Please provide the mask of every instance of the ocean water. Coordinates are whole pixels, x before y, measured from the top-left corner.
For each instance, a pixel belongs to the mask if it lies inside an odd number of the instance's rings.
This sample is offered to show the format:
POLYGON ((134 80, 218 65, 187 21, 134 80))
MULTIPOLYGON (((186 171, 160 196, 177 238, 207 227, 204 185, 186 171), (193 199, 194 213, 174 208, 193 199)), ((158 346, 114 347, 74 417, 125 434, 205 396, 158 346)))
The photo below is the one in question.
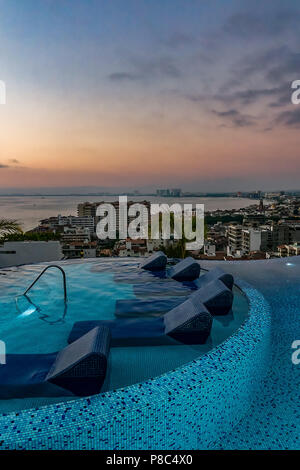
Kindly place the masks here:
MULTIPOLYGON (((24 231, 29 230, 37 226, 41 219, 60 214, 63 215, 77 215, 77 204, 87 201, 91 202, 102 201, 116 201, 118 196, 102 196, 96 197, 84 196, 0 196, 0 218, 4 218, 17 219, 22 225, 24 231)), ((217 198, 202 198, 198 197, 188 198, 164 198, 140 196, 127 198, 137 202, 145 200, 155 203, 165 203, 170 205, 174 202, 184 204, 184 203, 205 204, 205 210, 230 209, 239 209, 253 204, 257 201, 251 199, 223 197, 217 198)))

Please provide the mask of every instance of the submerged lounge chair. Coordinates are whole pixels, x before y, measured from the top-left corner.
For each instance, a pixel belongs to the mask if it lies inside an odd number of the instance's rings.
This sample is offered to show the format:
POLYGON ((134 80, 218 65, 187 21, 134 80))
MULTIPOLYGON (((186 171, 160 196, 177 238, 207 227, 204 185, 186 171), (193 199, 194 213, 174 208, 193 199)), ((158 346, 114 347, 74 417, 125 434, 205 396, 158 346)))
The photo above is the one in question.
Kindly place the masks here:
POLYGON ((171 268, 170 277, 178 281, 192 281, 198 278, 200 274, 200 265, 196 260, 191 257, 187 257, 171 268))
POLYGON ((197 282, 197 286, 200 288, 212 281, 218 280, 222 281, 225 285, 225 286, 231 290, 232 290, 234 282, 233 276, 230 274, 223 271, 222 269, 218 268, 214 268, 198 278, 197 282))
MULTIPOLYGON (((171 268, 170 273, 170 277, 178 281, 192 281, 199 277, 200 271, 200 264, 191 257, 187 257, 181 261, 171 268)), ((150 256, 140 267, 143 269, 152 271, 159 270, 164 270, 166 266, 167 262, 167 256, 162 252, 160 251, 150 256)))
POLYGON ((218 279, 213 281, 206 284, 194 293, 190 295, 192 299, 196 295, 209 311, 213 315, 227 315, 232 308, 233 300, 233 292, 220 280, 218 279))
POLYGON ((110 329, 112 338, 112 345, 117 346, 153 345, 174 344, 174 340, 187 344, 201 344, 205 343, 210 333, 212 324, 212 317, 208 310, 203 304, 196 291, 195 294, 182 303, 171 310, 163 316, 158 318, 132 318, 109 321, 81 321, 75 323, 68 339, 69 343, 75 341, 90 330, 96 326, 105 325, 110 329))
POLYGON ((99 393, 105 379, 110 343, 110 330, 103 325, 93 329, 72 344, 66 347, 58 353, 46 354, 7 354, 6 359, 6 364, 0 367, 0 398, 20 398, 38 396, 85 396, 99 393))
MULTIPOLYGON (((210 282, 203 283, 201 287, 190 295, 189 299, 193 299, 194 297, 206 307, 212 315, 227 315, 232 308, 233 300, 233 293, 218 277, 216 279, 210 282)), ((122 300, 117 300, 115 314, 118 318, 147 317, 154 317, 163 313, 168 305, 172 308, 182 305, 186 301, 182 298, 178 297, 174 297, 169 299, 153 300, 145 300, 145 301, 136 299, 122 300)))
POLYGON ((167 262, 167 257, 163 252, 159 251, 152 255, 143 262, 140 267, 143 269, 151 271, 162 270, 164 270, 166 266, 167 262))

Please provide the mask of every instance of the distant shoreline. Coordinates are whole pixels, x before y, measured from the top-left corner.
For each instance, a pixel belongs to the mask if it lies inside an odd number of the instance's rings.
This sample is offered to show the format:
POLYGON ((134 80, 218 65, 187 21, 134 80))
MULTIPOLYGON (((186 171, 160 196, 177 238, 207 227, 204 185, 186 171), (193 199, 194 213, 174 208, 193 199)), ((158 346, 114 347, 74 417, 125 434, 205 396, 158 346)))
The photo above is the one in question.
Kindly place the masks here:
MULTIPOLYGON (((69 194, 0 194, 0 197, 55 197, 116 197, 120 196, 125 195, 129 197, 158 197, 163 199, 172 198, 176 199, 197 197, 198 198, 228 198, 245 199, 245 196, 238 196, 233 194, 225 193, 216 194, 216 193, 195 194, 193 193, 183 194, 180 196, 159 196, 155 193, 144 194, 122 193, 87 193, 83 194, 79 193, 71 193, 69 194)), ((254 201, 258 199, 253 198, 254 201)))
MULTIPOLYGON (((61 196, 49 195, 33 195, 35 196, 24 195, 4 196, 0 197, 0 207, 1 217, 5 218, 18 220, 22 225, 24 232, 37 226, 40 220, 50 217, 59 215, 77 215, 77 204, 87 201, 93 202, 110 201, 118 200, 118 196, 112 195, 102 195, 81 194, 79 195, 65 195, 61 196)), ((207 212, 218 210, 237 210, 259 203, 257 199, 241 198, 229 196, 230 197, 187 196, 175 198, 162 197, 142 195, 128 195, 128 199, 137 202, 148 200, 153 203, 163 204, 161 203, 172 204, 176 203, 185 204, 204 204, 207 212)))

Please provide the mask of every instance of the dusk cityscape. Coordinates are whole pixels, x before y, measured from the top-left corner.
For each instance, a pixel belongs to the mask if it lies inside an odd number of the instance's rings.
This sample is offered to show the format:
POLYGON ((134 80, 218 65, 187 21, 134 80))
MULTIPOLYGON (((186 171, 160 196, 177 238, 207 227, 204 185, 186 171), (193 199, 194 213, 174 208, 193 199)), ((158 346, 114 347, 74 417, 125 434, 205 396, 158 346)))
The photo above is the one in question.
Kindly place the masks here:
POLYGON ((66 450, 98 457, 100 465, 124 465, 133 468, 162 465, 200 465, 204 451, 215 457, 239 455, 238 451, 246 451, 248 457, 299 450, 300 322, 300 179, 300 68, 299 37, 300 7, 293 0, 213 0, 209 2, 198 0, 0 0, 0 415, 0 454, 21 451, 36 457, 40 451, 62 455, 66 450))

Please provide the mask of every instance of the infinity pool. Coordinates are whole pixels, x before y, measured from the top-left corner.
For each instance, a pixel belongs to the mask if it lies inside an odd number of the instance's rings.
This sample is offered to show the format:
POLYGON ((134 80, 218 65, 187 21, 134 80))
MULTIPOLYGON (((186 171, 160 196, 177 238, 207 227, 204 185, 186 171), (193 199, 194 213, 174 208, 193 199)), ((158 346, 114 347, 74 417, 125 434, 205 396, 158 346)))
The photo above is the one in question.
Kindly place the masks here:
MULTIPOLYGON (((66 273, 68 301, 65 307, 61 271, 52 269, 47 271, 29 293, 27 298, 21 295, 46 265, 33 265, 1 270, 0 279, 1 292, 0 297, 0 339, 6 343, 7 353, 19 354, 48 353, 58 351, 66 346, 68 336, 75 322, 81 320, 108 320, 115 319, 128 313, 121 305, 129 305, 127 309, 130 315, 130 300, 150 301, 160 299, 162 307, 160 312, 144 311, 141 315, 161 315, 186 299, 197 287, 197 282, 181 283, 168 278, 168 271, 158 274, 139 270, 139 260, 102 259, 95 261, 77 261, 60 263, 66 273)), ((248 314, 248 302, 245 295, 235 286, 233 309, 228 315, 214 318, 211 334, 205 345, 184 345, 173 341, 171 345, 155 346, 113 347, 110 351, 108 372, 101 392, 118 389, 160 375, 192 361, 222 343, 242 325, 248 314)), ((35 407, 55 402, 66 401, 67 397, 57 398, 40 398, 0 400, 0 413, 35 407)))
MULTIPOLYGON (((192 449, 299 449, 300 423, 299 391, 300 387, 300 366, 292 362, 292 343, 300 338, 300 257, 278 260, 239 262, 201 262, 201 268, 211 269, 216 266, 234 275, 235 281, 244 293, 236 289, 232 316, 214 323, 210 344, 203 347, 172 346, 167 348, 112 348, 110 374, 105 384, 105 391, 95 396, 64 402, 10 400, 2 404, 3 413, 0 417, 0 449, 151 449, 185 450, 192 449), (28 408, 17 412, 5 412, 6 405, 7 411, 28 408)), ((61 282, 53 273, 36 291, 35 301, 41 305, 38 320, 36 312, 26 312, 26 304, 17 311, 14 302, 15 295, 20 294, 40 270, 42 266, 29 266, 7 271, 0 277, 2 313, 1 320, 11 349, 52 351, 54 346, 61 347, 75 317, 91 313, 88 306, 91 301, 97 315, 114 315, 118 313, 117 300, 129 301, 160 296, 167 301, 186 296, 198 286, 185 285, 147 274, 136 276, 138 260, 100 260, 82 263, 64 263, 69 280, 69 302, 66 314, 63 319, 58 289, 61 282), (40 326, 43 336, 35 334, 28 322, 40 326), (58 308, 51 311, 46 308, 50 301, 55 301, 58 308), (103 292, 99 286, 100 278, 110 290, 103 292), (77 290, 87 288, 90 295, 79 294, 77 290), (21 341, 17 346, 14 341, 14 335, 21 341), (29 334, 31 341, 23 337, 29 334)))

